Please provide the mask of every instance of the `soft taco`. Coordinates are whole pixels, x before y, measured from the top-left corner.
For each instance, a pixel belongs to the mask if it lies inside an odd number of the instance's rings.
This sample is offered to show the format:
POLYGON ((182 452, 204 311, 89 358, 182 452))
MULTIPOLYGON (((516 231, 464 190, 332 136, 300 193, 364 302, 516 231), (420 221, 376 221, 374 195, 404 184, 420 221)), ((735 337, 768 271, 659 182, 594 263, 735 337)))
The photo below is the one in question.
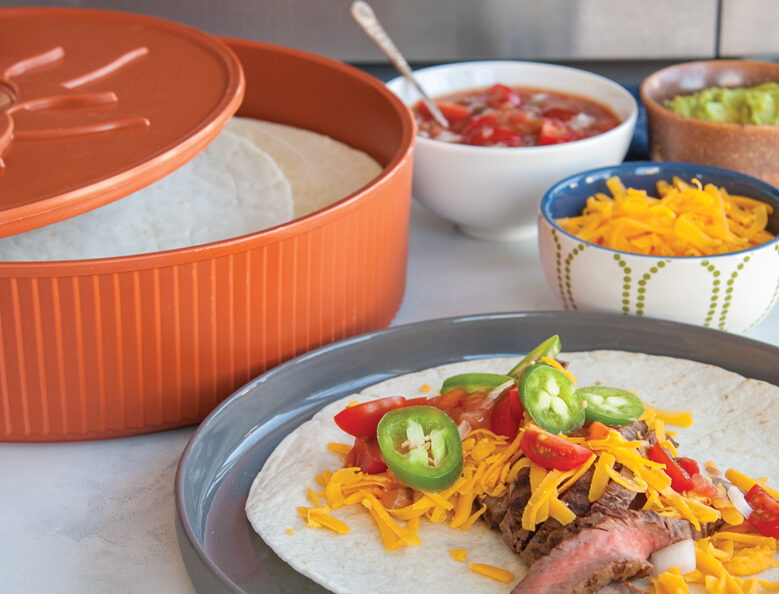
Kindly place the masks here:
POLYGON ((254 529, 283 560, 324 587, 337 592, 514 592, 746 591, 777 587, 776 540, 779 516, 772 484, 779 475, 777 420, 779 416, 779 387, 694 361, 616 351, 560 353, 555 336, 521 361, 505 357, 455 363, 394 378, 327 406, 282 441, 259 472, 247 497, 246 514, 254 529), (343 431, 333 418, 367 402, 382 402, 387 411, 377 426, 355 430, 376 433, 385 447, 389 434, 407 462, 384 457, 391 469, 376 473, 369 448, 343 431), (442 443, 445 425, 429 419, 429 403, 446 410, 461 440, 462 466, 445 472, 442 443), (398 419, 419 419, 429 457, 420 463, 441 471, 436 474, 408 464, 420 443, 410 422, 397 437, 398 419), (390 402, 400 394, 406 403, 390 402))

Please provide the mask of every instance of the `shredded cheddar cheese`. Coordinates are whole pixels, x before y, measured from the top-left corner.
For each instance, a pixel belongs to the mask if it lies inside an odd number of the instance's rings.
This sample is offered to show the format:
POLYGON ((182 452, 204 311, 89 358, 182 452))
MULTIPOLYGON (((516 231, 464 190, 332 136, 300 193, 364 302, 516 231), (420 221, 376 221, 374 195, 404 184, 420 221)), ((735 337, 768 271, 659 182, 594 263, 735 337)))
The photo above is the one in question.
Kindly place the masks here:
POLYGON ((539 360, 553 367, 568 377, 574 384, 578 384, 578 382, 574 375, 566 369, 556 360, 552 358, 546 356, 542 356, 539 360))
POLYGON ((672 568, 667 571, 654 578, 650 579, 650 582, 653 587, 656 594, 689 594, 690 590, 684 578, 680 574, 678 568, 672 568))
POLYGON ((453 559, 459 562, 464 562, 467 558, 467 551, 464 549, 451 549, 449 552, 453 559))
POLYGON ((523 511, 522 518, 522 527, 526 530, 535 530, 536 526, 546 520, 550 515, 565 525, 574 520, 575 516, 565 504, 557 498, 559 486, 576 472, 576 469, 567 471, 555 470, 548 470, 532 462, 530 474, 531 496, 523 511))
MULTIPOLYGON (((316 477, 317 482, 324 487, 323 497, 327 500, 327 507, 316 507, 319 495, 309 489, 308 496, 315 506, 316 512, 300 511, 309 526, 334 528, 325 521, 321 521, 320 515, 347 505, 362 505, 373 518, 386 549, 390 551, 406 546, 417 546, 421 543, 416 533, 422 517, 433 523, 448 522, 451 528, 467 530, 487 510, 484 504, 474 512, 473 503, 477 497, 488 495, 499 497, 507 493, 510 482, 514 480, 521 469, 531 464, 519 448, 519 436, 512 442, 489 431, 481 429, 471 432, 463 442, 464 465, 462 474, 455 484, 441 492, 417 492, 413 503, 397 509, 386 509, 380 499, 390 489, 403 487, 389 472, 371 475, 362 473, 358 468, 342 468, 334 472, 326 471, 316 477)), ((553 503, 555 517, 569 517, 565 510, 553 503)), ((341 447, 330 450, 342 452, 341 447)))
MULTIPOLYGON (((703 584, 707 591, 716 594, 745 594, 749 592, 756 592, 760 589, 771 590, 779 590, 779 582, 770 582, 751 577, 771 567, 776 553, 776 539, 755 534, 723 531, 695 542, 696 570, 683 576, 685 584, 703 584)), ((660 579, 667 574, 663 574, 652 581, 656 593, 666 593, 665 582, 660 579)))
POLYGON ((675 176, 671 183, 661 181, 656 184, 658 197, 650 196, 646 191, 625 187, 616 176, 606 181, 611 196, 599 192, 589 198, 580 216, 558 219, 560 227, 586 241, 624 252, 658 256, 683 257, 722 254, 746 249, 770 241, 774 237, 767 229, 768 217, 774 211, 771 205, 751 198, 729 194, 725 189, 693 179, 690 184, 675 176))
POLYGON ((298 511, 305 521, 308 527, 317 528, 327 528, 339 534, 347 534, 350 530, 348 526, 344 523, 330 515, 330 508, 326 507, 314 508, 298 507, 298 511))
POLYGON ((341 455, 345 455, 351 450, 352 446, 346 444, 331 442, 327 444, 328 449, 334 453, 341 455))
MULTIPOLYGON (((681 493, 674 492, 664 464, 649 460, 646 438, 651 436, 677 456, 666 425, 689 426, 693 421, 689 412, 662 411, 647 405, 642 419, 646 421, 649 435, 640 435, 631 442, 613 428, 595 438, 558 436, 591 450, 592 454, 582 466, 566 471, 545 468, 525 457, 519 446, 523 428, 512 442, 485 429, 472 430, 463 441, 463 469, 461 475, 451 487, 439 492, 414 491, 412 503, 399 508, 386 508, 382 497, 394 489, 405 488, 391 473, 365 474, 358 468, 342 468, 333 472, 326 470, 315 477, 321 493, 309 488, 305 491, 311 507, 297 507, 306 526, 347 534, 350 528, 332 515, 333 511, 348 505, 359 505, 371 516, 387 552, 421 545, 418 529, 423 519, 432 523, 447 523, 451 529, 467 530, 488 510, 486 505, 476 505, 480 497, 504 497, 523 469, 529 469, 530 497, 521 514, 522 529, 533 531, 550 517, 565 526, 576 520, 576 515, 559 497, 592 467, 593 471, 588 497, 592 503, 602 497, 612 481, 646 498, 642 508, 664 516, 687 520, 696 529, 722 518, 731 528, 695 542, 696 570, 683 576, 673 568, 649 581, 656 594, 690 592, 689 584, 702 584, 709 593, 742 594, 761 589, 779 591, 779 584, 752 577, 769 568, 778 566, 775 539, 758 535, 746 525, 733 533, 732 528, 745 522, 726 495, 724 487, 718 486, 719 495, 708 497, 693 492, 681 493)), ((516 579, 512 573, 494 566, 471 562, 468 568, 479 574, 507 584, 516 579)), ((765 485, 766 479, 753 479, 731 468, 725 475, 733 484, 746 491, 754 484, 759 484, 776 497, 779 493, 765 485)), ((459 562, 466 562, 468 554, 465 549, 450 549, 450 557, 459 562)), ((328 449, 345 456, 350 449, 343 444, 329 443, 328 449)))
POLYGON ((645 413, 638 419, 646 421, 650 429, 654 429, 657 418, 661 420, 667 425, 671 425, 681 427, 688 427, 692 425, 693 421, 691 414, 686 411, 668 411, 645 405, 645 413))
POLYGON ((516 578, 512 572, 487 564, 470 562, 468 567, 473 571, 482 575, 486 576, 503 583, 511 583, 516 578))
POLYGON ((779 491, 770 487, 765 484, 767 482, 764 478, 755 480, 734 469, 728 469, 725 474, 726 478, 732 483, 747 493, 755 484, 759 485, 775 499, 779 500, 779 491))

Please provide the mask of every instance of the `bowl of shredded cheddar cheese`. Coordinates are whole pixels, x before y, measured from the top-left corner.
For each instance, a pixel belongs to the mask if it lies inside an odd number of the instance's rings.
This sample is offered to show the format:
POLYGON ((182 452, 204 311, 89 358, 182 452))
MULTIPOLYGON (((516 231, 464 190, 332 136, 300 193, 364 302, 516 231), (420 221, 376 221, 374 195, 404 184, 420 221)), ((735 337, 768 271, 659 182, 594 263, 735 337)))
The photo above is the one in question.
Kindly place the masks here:
POLYGON ((539 221, 539 251, 547 280, 566 310, 609 311, 685 322, 737 333, 744 332, 761 322, 779 299, 779 189, 760 180, 731 170, 688 163, 662 162, 627 162, 620 165, 588 171, 564 179, 548 190, 541 202, 539 221))

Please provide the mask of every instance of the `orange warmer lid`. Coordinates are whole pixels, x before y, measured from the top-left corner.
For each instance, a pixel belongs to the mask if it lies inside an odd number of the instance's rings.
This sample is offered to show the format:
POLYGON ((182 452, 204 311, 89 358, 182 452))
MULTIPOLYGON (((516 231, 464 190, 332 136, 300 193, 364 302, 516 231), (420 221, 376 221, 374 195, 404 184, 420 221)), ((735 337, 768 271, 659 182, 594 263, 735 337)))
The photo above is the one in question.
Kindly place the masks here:
POLYGON ((138 14, 66 8, 0 9, 0 238, 77 215, 117 199, 156 181, 196 155, 215 137, 240 104, 244 89, 243 71, 235 55, 217 39, 187 26, 138 14))

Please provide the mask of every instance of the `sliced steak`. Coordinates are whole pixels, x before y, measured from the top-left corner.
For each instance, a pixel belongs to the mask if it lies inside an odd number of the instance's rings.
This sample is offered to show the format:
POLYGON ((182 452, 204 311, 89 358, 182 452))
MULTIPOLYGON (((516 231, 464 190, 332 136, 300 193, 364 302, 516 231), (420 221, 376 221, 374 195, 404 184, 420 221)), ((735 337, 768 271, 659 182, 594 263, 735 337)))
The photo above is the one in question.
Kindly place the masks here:
POLYGON ((482 517, 483 521, 492 529, 498 529, 508 507, 509 493, 502 497, 497 497, 487 496, 479 498, 479 502, 487 507, 482 517))
POLYGON ((599 505, 593 505, 590 513, 586 517, 578 519, 568 526, 566 536, 550 550, 533 564, 525 578, 512 590, 512 594, 531 593, 592 593, 612 582, 619 582, 645 575, 651 566, 647 559, 655 551, 690 536, 691 528, 688 522, 660 516, 654 512, 619 509, 602 510, 599 505))
POLYGON ((594 473, 594 466, 591 466, 570 488, 561 495, 560 500, 567 504, 573 513, 578 516, 583 516, 590 509, 589 495, 589 491, 594 473))
POLYGON ((635 421, 628 425, 614 427, 614 429, 624 437, 627 441, 648 440, 648 427, 645 421, 635 421))
POLYGON ((628 509, 633 501, 636 497, 637 493, 626 488, 615 482, 610 482, 607 486, 602 496, 592 504, 592 511, 595 513, 608 513, 628 509))
POLYGON ((531 496, 530 478, 530 468, 523 468, 519 472, 516 480, 512 486, 508 496, 508 500, 505 513, 499 524, 500 530, 507 545, 516 552, 520 552, 533 533, 522 528, 522 513, 531 496))
POLYGON ((722 518, 719 518, 713 522, 701 524, 701 530, 692 529, 692 534, 691 538, 695 540, 708 537, 721 529, 725 522, 722 518))
POLYGON ((614 582, 602 587, 595 592, 595 594, 649 594, 648 592, 628 582, 614 582))
POLYGON ((549 518, 538 527, 523 549, 520 553, 520 558, 529 568, 538 559, 562 541, 563 537, 566 533, 566 527, 554 518, 549 518))
MULTIPOLYGON (((520 554, 521 560, 529 566, 541 557, 547 554, 564 540, 573 531, 577 530, 575 523, 564 527, 556 520, 550 518, 537 528, 535 533, 520 554)), ((580 514, 578 510, 571 508, 577 516, 583 516, 592 508, 592 513, 608 513, 612 511, 627 509, 637 494, 613 482, 609 484, 601 498, 591 506, 586 496, 589 489, 590 477, 585 494, 585 500, 588 506, 580 514)), ((570 491, 565 492, 560 499, 570 504, 566 497, 570 491)))

